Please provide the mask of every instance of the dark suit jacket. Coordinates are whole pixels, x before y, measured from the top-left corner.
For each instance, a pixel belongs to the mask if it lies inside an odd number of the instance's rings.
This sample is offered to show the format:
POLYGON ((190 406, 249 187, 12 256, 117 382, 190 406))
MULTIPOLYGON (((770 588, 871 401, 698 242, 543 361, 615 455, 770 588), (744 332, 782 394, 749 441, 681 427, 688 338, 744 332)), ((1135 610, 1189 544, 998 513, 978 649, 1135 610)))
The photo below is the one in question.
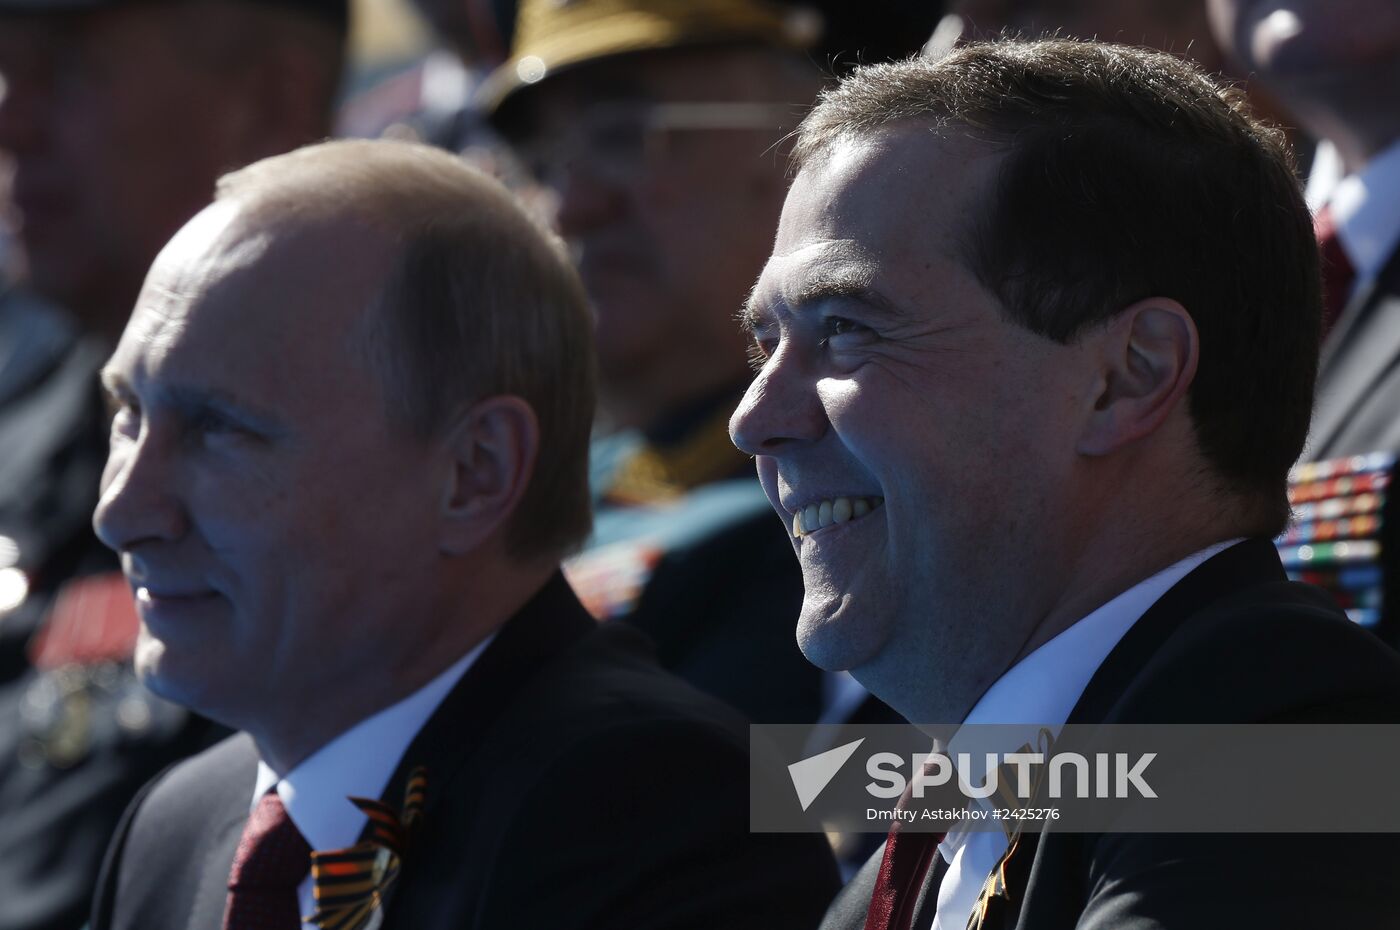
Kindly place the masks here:
MULTIPOLYGON (((596 626, 559 575, 501 631, 411 744, 383 797, 397 804, 410 769, 425 765, 428 779, 424 816, 387 905, 385 928, 436 928, 611 928, 814 927, 838 883, 823 837, 749 834, 747 732, 734 714, 658 669, 641 634, 618 625, 596 626)), ((234 850, 248 813, 258 760, 251 739, 241 734, 178 766, 150 786, 134 804, 110 852, 94 909, 93 930, 218 930, 234 850)))
MULTIPOLYGON (((1131 628, 1098 669, 1070 716, 1069 723, 1192 723, 1371 722, 1400 723, 1400 658, 1346 618, 1323 592, 1286 580, 1272 543, 1251 539, 1213 557, 1172 588, 1131 628)), ((996 898, 984 927, 1029 930, 1107 930, 1359 927, 1400 927, 1395 891, 1400 874, 1400 844, 1390 835, 1215 835, 1050 833, 1018 851, 1008 869, 1009 905, 996 898)), ((824 930, 862 927, 882 850, 840 894, 823 923, 824 930)), ((931 870, 912 928, 924 930, 931 925, 942 869, 931 870)))
POLYGON ((1319 373, 1316 409, 1306 456, 1308 460, 1321 460, 1382 450, 1400 450, 1400 250, 1394 252, 1373 286, 1350 301, 1323 347, 1319 373))

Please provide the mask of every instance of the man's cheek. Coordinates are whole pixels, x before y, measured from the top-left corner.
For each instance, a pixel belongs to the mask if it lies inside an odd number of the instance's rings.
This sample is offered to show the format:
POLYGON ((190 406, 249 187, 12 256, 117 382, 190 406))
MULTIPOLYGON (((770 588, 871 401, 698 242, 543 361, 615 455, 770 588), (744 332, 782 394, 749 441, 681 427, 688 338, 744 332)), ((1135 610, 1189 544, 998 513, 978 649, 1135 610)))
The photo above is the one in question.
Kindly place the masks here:
POLYGON ((761 486, 771 505, 780 517, 786 517, 786 512, 781 505, 778 487, 778 479, 777 462, 773 457, 760 455, 754 457, 757 474, 761 486))

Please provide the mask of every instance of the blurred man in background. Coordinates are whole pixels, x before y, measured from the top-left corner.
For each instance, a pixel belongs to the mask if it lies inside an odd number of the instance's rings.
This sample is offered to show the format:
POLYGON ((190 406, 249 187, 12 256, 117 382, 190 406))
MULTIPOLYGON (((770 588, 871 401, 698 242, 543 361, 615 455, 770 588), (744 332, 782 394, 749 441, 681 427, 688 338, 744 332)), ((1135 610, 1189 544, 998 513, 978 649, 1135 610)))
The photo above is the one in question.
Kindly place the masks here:
POLYGON ((486 122, 474 100, 482 77, 501 63, 508 55, 516 14, 515 0, 409 0, 405 15, 417 14, 430 30, 434 44, 424 54, 358 93, 352 94, 341 106, 337 121, 337 135, 365 138, 385 137, 420 141, 469 156, 469 162, 485 161, 484 170, 493 167, 490 162, 500 159, 505 146, 486 122))
POLYGON ((822 17, 813 9, 739 0, 692 0, 661 5, 624 0, 584 0, 566 5, 541 1, 522 4, 512 57, 489 78, 484 90, 493 118, 555 198, 555 221, 572 249, 597 316, 602 421, 613 434, 595 441, 593 478, 597 515, 592 547, 570 565, 570 577, 596 616, 625 618, 654 636, 664 665, 761 722, 811 722, 822 713, 824 681, 796 649, 792 623, 801 600, 800 579, 789 563, 781 534, 764 518, 762 494, 747 460, 726 442, 725 421, 748 376, 745 345, 733 317, 769 246, 787 182, 779 144, 817 94, 822 76, 805 51, 820 39, 822 17))
POLYGON ((221 169, 324 135, 339 79, 344 0, 186 0, 174 3, 145 0, 4 0, 0 60, 7 89, 0 115, 0 145, 15 161, 14 193, 33 286, 77 315, 87 330, 111 342, 120 331, 150 260, 176 228, 209 198, 213 179, 221 169))
POLYGON ((1295 476, 1296 521, 1280 544, 1290 572, 1329 588, 1352 617, 1394 645, 1400 640, 1400 520, 1396 499, 1385 489, 1400 442, 1400 166, 1400 5, 1384 0, 1290 3, 1273 0, 1211 0, 1209 7, 1220 41, 1255 81, 1274 93, 1318 142, 1306 190, 1322 260, 1325 310, 1317 405, 1303 467, 1295 476))
POLYGON ((1307 456, 1318 460, 1400 448, 1400 237, 1400 6, 1389 0, 1346 0, 1342 2, 1283 3, 1278 0, 1210 0, 1211 18, 1223 45, 1287 105, 1306 129, 1320 141, 1307 189, 1324 262, 1325 337, 1317 403, 1307 456))
MULTIPOLYGON (((924 51, 934 57, 944 54, 961 41, 993 38, 1005 34, 1030 38, 1049 35, 1140 46, 1166 51, 1192 61, 1208 73, 1230 73, 1230 60, 1215 38, 1203 0, 952 0, 947 13, 940 21, 924 51)), ((1255 111, 1268 120, 1281 122, 1296 150, 1302 140, 1284 110, 1267 90, 1246 75, 1231 74, 1241 78, 1255 111)))
POLYGON ((44 365, 0 408, 0 554, 26 589, 0 621, 0 664, 6 669, 0 702, 0 929, 67 930, 82 924, 102 851, 123 805, 143 781, 203 740, 205 725, 146 695, 127 668, 137 626, 127 590, 89 527, 106 446, 107 420, 94 373, 126 322, 143 277, 160 246, 211 197, 215 177, 233 167, 327 135, 341 67, 347 14, 344 0, 0 0, 0 149, 14 162, 13 196, 31 289, 59 306, 74 321, 71 335, 46 347, 44 365))
MULTIPOLYGON (((0 409, 27 391, 47 373, 54 357, 62 353, 72 340, 72 323, 65 316, 18 284, 24 273, 24 260, 18 242, 11 193, 12 164, 0 152, 0 409)), ((28 590, 27 579, 12 566, 17 553, 12 546, 2 545, 0 551, 0 616, 24 599, 28 590)), ((23 668, 19 651, 0 646, 0 681, 7 680, 23 668)), ((0 463, 12 460, 20 450, 9 448, 0 450, 0 463)), ((0 643, 6 636, 6 624, 0 624, 0 643)), ((0 97, 3 97, 3 80, 0 76, 0 97)))
POLYGON ((936 35, 933 50, 946 50, 954 39, 991 38, 1003 33, 1033 37, 1049 34, 1155 48, 1190 58, 1208 72, 1221 71, 1225 60, 1210 31, 1205 6, 1200 0, 952 0, 936 35))

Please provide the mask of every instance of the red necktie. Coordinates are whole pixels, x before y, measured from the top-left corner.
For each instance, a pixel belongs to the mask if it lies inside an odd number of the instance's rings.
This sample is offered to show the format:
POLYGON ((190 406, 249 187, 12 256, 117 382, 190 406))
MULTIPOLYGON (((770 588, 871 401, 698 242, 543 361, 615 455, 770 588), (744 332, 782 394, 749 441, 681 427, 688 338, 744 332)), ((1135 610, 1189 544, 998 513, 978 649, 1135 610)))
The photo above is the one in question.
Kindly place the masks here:
POLYGON ((910 930, 914 910, 925 878, 945 834, 921 832, 907 833, 902 830, 903 823, 897 821, 891 828, 864 926, 865 930, 910 930))
POLYGON ((1329 205, 1323 207, 1314 218, 1314 230, 1319 245, 1324 308, 1322 334, 1324 338, 1340 316, 1347 303, 1355 276, 1355 270, 1338 235, 1339 229, 1329 205))
POLYGON ((228 884, 228 892, 222 930, 298 930, 302 925, 297 887, 309 872, 311 849, 288 815, 277 793, 274 789, 263 796, 247 822, 236 852, 228 884))
MULTIPOLYGON (((905 832, 905 820, 896 819, 891 827, 863 930, 909 930, 922 886, 945 833, 905 832)), ((909 805, 916 780, 911 779, 895 809, 904 811, 909 805)))

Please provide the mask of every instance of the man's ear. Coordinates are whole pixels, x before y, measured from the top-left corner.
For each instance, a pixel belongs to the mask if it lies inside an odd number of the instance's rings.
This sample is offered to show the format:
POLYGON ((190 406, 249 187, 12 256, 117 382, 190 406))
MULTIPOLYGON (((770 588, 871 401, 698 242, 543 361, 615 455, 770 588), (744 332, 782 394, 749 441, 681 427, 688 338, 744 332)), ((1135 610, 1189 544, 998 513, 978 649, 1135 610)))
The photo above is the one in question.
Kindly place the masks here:
POLYGON ((457 418, 446 434, 445 445, 450 467, 443 493, 440 547, 445 554, 460 555, 475 549, 504 526, 514 512, 532 477, 539 446, 539 424, 532 407, 521 397, 505 395, 489 397, 475 403, 457 418))
POLYGON ((1157 431, 1183 400, 1195 376, 1199 355, 1199 338, 1192 317, 1180 303, 1166 298, 1147 298, 1126 308, 1089 338, 1098 344, 1100 365, 1095 402, 1076 449, 1082 454, 1100 456, 1110 454, 1157 431))

